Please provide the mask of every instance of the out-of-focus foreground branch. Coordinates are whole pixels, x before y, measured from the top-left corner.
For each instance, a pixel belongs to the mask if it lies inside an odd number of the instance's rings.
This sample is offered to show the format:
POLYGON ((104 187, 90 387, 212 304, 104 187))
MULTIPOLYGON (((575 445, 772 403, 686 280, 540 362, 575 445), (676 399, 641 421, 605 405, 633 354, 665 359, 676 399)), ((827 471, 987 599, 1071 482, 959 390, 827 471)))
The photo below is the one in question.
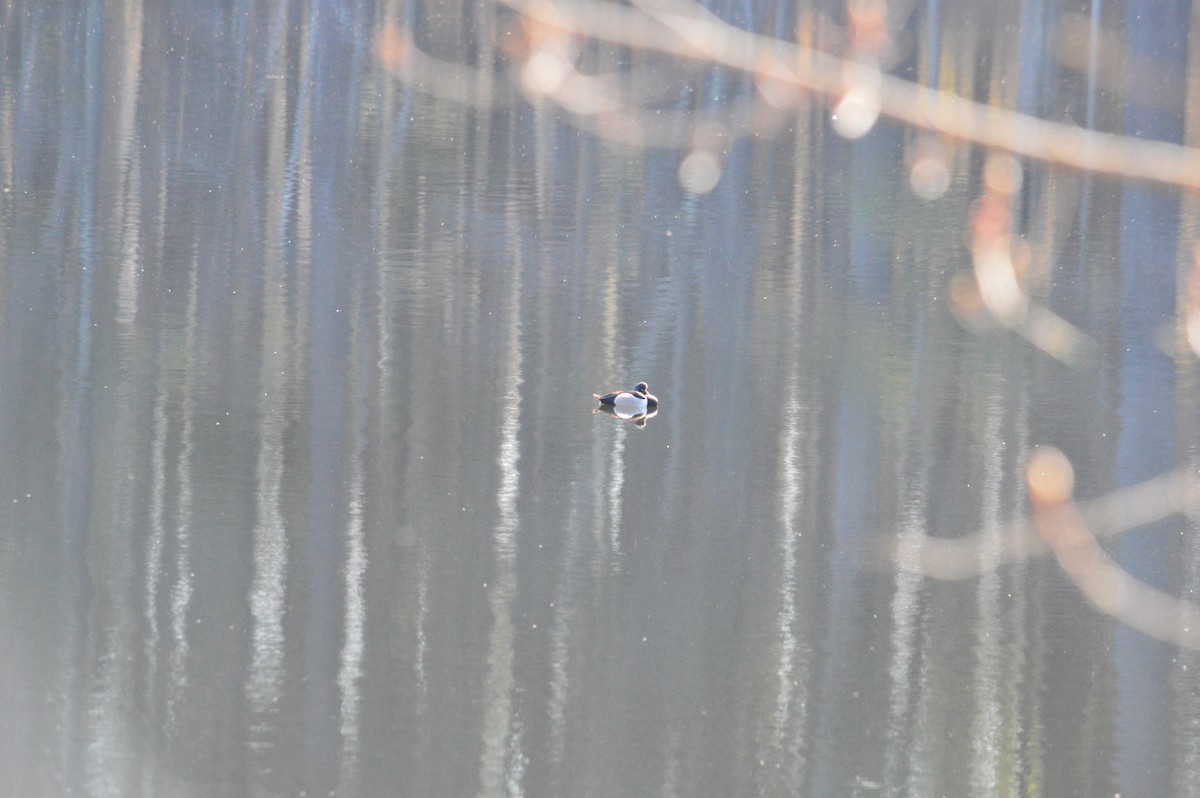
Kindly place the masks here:
POLYGON ((1200 606, 1171 596, 1140 581, 1119 566, 1099 544, 1073 499, 1073 469, 1066 457, 1056 449, 1045 447, 1036 450, 1027 467, 1027 484, 1034 511, 1034 525, 1038 534, 1050 547, 1064 572, 1088 600, 1099 610, 1155 639, 1193 649, 1200 649, 1200 606))
MULTIPOLYGON (((1036 519, 1026 519, 997 528, 980 529, 964 537, 949 539, 923 535, 915 557, 901 558, 898 553, 899 543, 889 540, 887 561, 930 577, 945 580, 959 580, 976 577, 985 572, 1044 554, 1049 550, 1042 537, 1038 533, 1036 519), (986 542, 992 536, 1000 541, 992 557, 984 557, 986 542)), ((1180 514, 1200 512, 1200 476, 1192 466, 1158 476, 1140 484, 1117 490, 1096 499, 1072 504, 1079 519, 1096 537, 1109 537, 1180 514)))
POLYGON ((983 529, 959 539, 940 539, 918 533, 919 539, 894 539, 888 543, 887 560, 900 568, 941 580, 960 580, 1049 552, 1054 555, 1066 575, 1097 609, 1155 639, 1200 650, 1200 606, 1172 597, 1142 582, 1120 567, 1101 547, 1098 537, 1111 536, 1181 514, 1200 512, 1200 476, 1193 467, 1182 468, 1088 502, 1076 502, 1073 497, 1074 475, 1070 461, 1054 447, 1038 447, 1026 467, 1026 480, 1033 513, 1030 518, 999 528, 983 529))
MULTIPOLYGON (((823 97, 832 105, 835 130, 850 138, 864 135, 882 115, 923 130, 1023 157, 1071 168, 1189 188, 1200 188, 1200 150, 1164 142, 1092 131, 980 103, 887 74, 869 43, 887 36, 850 36, 849 57, 841 58, 807 45, 756 34, 728 24, 692 0, 636 0, 632 6, 593 0, 495 0, 520 14, 521 26, 505 32, 499 46, 512 60, 510 73, 519 89, 530 98, 544 97, 558 103, 580 123, 600 135, 643 146, 704 147, 704 142, 777 129, 770 117, 789 112, 805 94, 823 97), (631 73, 588 75, 578 69, 582 40, 600 41, 637 51, 667 55, 687 64, 734 69, 753 77, 757 93, 753 103, 728 109, 719 135, 713 136, 713 117, 646 107, 631 73)), ((430 92, 465 102, 490 104, 495 98, 470 89, 474 84, 492 85, 492 65, 477 69, 439 60, 420 50, 406 30, 389 26, 376 39, 381 61, 397 76, 430 92)))

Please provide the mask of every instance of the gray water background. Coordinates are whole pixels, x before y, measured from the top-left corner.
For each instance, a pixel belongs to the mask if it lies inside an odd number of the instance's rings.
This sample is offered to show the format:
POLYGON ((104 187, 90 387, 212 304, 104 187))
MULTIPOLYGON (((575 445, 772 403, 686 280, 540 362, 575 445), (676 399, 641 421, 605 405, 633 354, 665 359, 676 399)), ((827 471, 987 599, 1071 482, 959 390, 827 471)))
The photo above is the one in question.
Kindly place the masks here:
MULTIPOLYGON (((13 3, 0 5, 0 788, 2 796, 482 795, 1184 795, 1200 785, 1200 699, 1196 653, 1151 640, 1093 609, 1048 555, 987 568, 949 582, 898 569, 879 552, 905 533, 953 539, 1028 516, 1023 468, 1036 444, 1056 445, 1073 461, 1080 498, 1097 497, 1193 460, 1199 438, 1195 353, 1180 344, 1198 226, 1194 199, 1179 190, 1027 164, 1012 209, 1037 299, 1095 342, 1094 360, 1067 366, 1000 325, 964 325, 950 298, 955 275, 971 275, 968 222, 981 190, 982 152, 950 141, 949 188, 934 200, 913 195, 906 158, 918 133, 885 119, 855 143, 832 131, 826 104, 806 98, 765 135, 730 140, 714 190, 692 195, 679 185, 681 151, 610 144, 496 78, 497 107, 481 108, 434 96, 383 68, 375 38, 389 23, 407 24, 430 53, 468 65, 511 19, 495 7, 470 3, 13 3), (593 411, 592 393, 647 380, 663 405, 643 427, 593 411)), ((1059 58, 1077 3, 923 3, 897 18, 895 74, 1035 115, 1180 142, 1197 76, 1187 3, 1097 4, 1104 68, 1082 73, 1059 58)), ((1197 523, 1176 516, 1104 544, 1131 574, 1187 599, 1200 583, 1197 523)), ((771 34, 845 25, 842 5, 713 4, 727 21, 771 34)), ((682 81, 670 104, 702 116, 754 95, 745 77, 702 70, 682 81)))

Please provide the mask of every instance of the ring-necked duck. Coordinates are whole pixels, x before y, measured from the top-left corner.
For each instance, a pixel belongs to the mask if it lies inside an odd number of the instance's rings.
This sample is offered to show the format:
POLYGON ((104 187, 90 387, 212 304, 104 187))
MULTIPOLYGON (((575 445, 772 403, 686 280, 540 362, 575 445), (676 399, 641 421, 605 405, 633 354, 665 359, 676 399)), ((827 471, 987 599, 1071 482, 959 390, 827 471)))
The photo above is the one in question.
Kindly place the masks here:
POLYGON ((602 405, 607 405, 621 411, 633 413, 644 413, 657 408, 659 403, 657 398, 648 392, 648 384, 640 381, 632 390, 611 392, 603 395, 594 394, 594 398, 602 405))

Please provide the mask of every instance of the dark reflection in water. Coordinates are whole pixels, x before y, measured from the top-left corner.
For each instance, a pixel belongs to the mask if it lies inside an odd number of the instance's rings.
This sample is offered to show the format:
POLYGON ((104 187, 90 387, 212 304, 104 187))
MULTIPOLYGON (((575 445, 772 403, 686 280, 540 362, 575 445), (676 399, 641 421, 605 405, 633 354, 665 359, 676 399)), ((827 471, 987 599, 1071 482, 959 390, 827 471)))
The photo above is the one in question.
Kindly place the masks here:
MULTIPOLYGON (((1149 638, 1093 608, 1051 555, 1016 548, 1013 523, 1029 515, 1024 466, 1038 444, 1054 444, 1073 462, 1078 496, 1095 498, 1194 460, 1197 444, 1196 364, 1186 326, 1196 310, 1196 202, 1172 190, 1026 165, 1019 187, 998 183, 981 155, 882 121, 854 144, 834 134, 826 106, 804 99, 770 128, 687 163, 677 151, 609 144, 568 124, 556 105, 522 100, 502 75, 457 85, 467 105, 433 97, 389 72, 399 24, 429 53, 461 65, 503 62, 516 18, 488 4, 151 5, 132 1, 71 7, 15 2, 0 8, 0 693, 0 793, 7 795, 625 795, 1192 794, 1200 783, 1200 705, 1195 652, 1149 638), (593 391, 646 378, 663 404, 643 419, 594 412, 593 391), (932 539, 972 541, 965 579, 941 580, 924 573, 932 539), (943 154, 927 200, 913 194, 921 148, 943 154), (1015 233, 1016 271, 980 244, 992 228, 1015 233)), ((1056 62, 1045 20, 1084 25, 1054 5, 988 10, 997 24, 974 25, 972 4, 934 4, 894 23, 913 48, 892 71, 1022 112, 1065 107, 1092 126, 1179 141, 1186 126, 1176 85, 1191 84, 1184 8, 1132 2, 1114 40, 1172 78, 1161 96, 1056 62)), ((1103 545, 1129 573, 1175 597, 1194 598, 1200 579, 1195 520, 1158 518, 1103 545)), ((661 110, 714 113, 761 90, 718 70, 692 83, 691 66, 596 49, 579 55, 589 69, 654 67, 661 110)), ((756 31, 828 35, 844 8, 713 8, 756 31)))

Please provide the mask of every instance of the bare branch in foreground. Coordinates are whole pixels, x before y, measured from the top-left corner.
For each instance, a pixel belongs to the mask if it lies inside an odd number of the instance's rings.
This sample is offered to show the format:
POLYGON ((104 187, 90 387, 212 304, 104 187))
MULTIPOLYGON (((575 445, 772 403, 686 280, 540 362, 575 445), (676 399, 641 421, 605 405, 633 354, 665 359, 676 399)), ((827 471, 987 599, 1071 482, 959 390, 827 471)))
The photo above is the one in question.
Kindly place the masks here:
POLYGON ((865 133, 877 115, 887 116, 917 128, 1059 166, 1194 189, 1200 187, 1200 150, 1164 142, 1092 131, 974 102, 947 92, 925 87, 884 73, 869 62, 842 59, 802 45, 759 35, 731 26, 690 0, 643 0, 636 9, 592 0, 497 0, 527 17, 569 33, 636 48, 701 60, 741 70, 770 85, 773 97, 806 91, 832 100, 835 110, 863 120, 850 127, 865 133))
POLYGON ((984 192, 973 209, 970 231, 971 251, 974 268, 974 281, 960 273, 951 282, 951 308, 968 329, 978 332, 993 323, 1016 333, 1043 352, 1070 367, 1083 368, 1093 366, 1098 356, 1098 347, 1090 336, 1029 295, 1022 283, 1024 269, 1019 269, 1013 255, 1020 243, 1012 233, 1011 200, 1021 183, 1019 166, 1014 158, 1006 154, 991 153, 984 169, 984 192))
MULTIPOLYGON (((1046 553, 1049 549, 1037 531, 1035 519, 1024 519, 1002 527, 981 529, 961 538, 951 539, 922 536, 916 557, 902 562, 897 553, 898 542, 890 541, 885 545, 887 561, 929 577, 944 580, 962 580, 1046 553), (1000 543, 996 559, 984 561, 985 540, 997 535, 1000 543)), ((1087 528, 1097 537, 1108 537, 1179 514, 1200 512, 1200 477, 1194 467, 1186 467, 1154 478, 1143 483, 1114 491, 1102 497, 1072 505, 1087 528)))
POLYGON ((1101 547, 1072 499, 1073 471, 1070 462, 1058 449, 1039 447, 1027 466, 1027 479, 1030 496, 1035 508, 1034 525, 1038 533, 1051 549, 1065 573, 1092 605, 1102 612, 1157 640, 1193 649, 1200 649, 1200 606, 1173 597, 1138 580, 1118 565, 1101 547))

